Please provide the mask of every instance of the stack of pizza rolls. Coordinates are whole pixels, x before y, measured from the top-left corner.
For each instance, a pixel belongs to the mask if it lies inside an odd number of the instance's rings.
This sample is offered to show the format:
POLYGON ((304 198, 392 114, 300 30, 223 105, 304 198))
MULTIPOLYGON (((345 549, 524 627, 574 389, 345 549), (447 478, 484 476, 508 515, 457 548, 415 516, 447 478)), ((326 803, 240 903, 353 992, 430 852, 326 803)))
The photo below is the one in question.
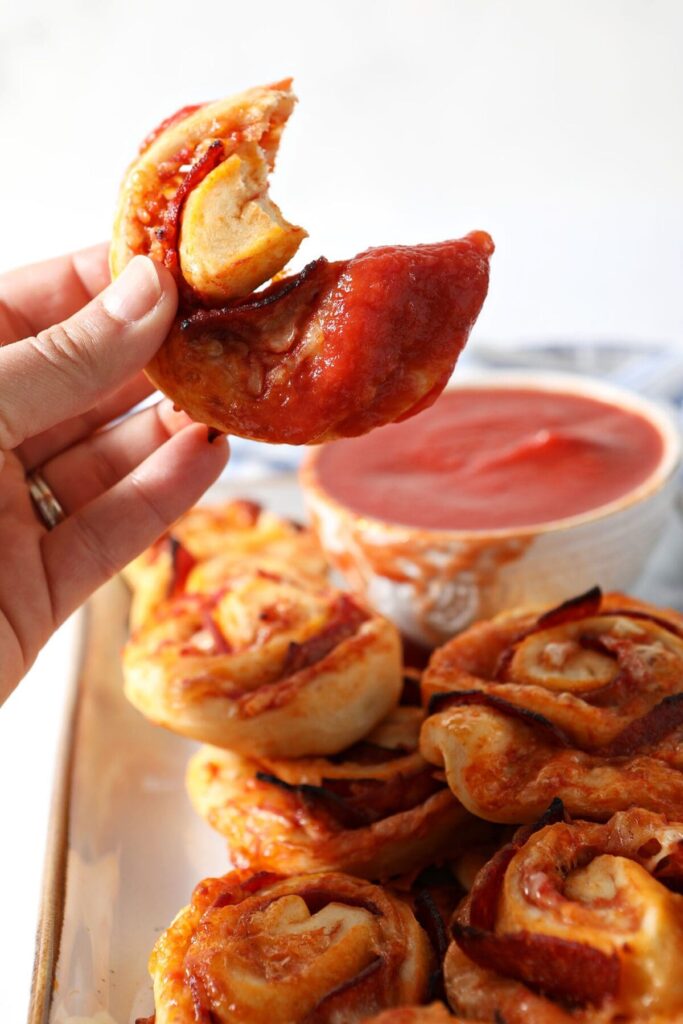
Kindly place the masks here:
POLYGON ((418 743, 423 709, 403 703, 391 711, 368 735, 329 757, 282 758, 244 755, 205 745, 190 762, 187 779, 190 796, 198 812, 227 839, 232 861, 240 867, 289 873, 339 869, 365 878, 383 881, 431 863, 448 853, 452 856, 490 833, 490 829, 467 811, 454 797, 439 774, 419 753, 418 743))
POLYGON ((422 728, 420 747, 424 757, 445 769, 451 790, 468 809, 490 821, 526 823, 476 874, 470 890, 451 921, 452 940, 444 961, 445 991, 451 1009, 466 1018, 512 1024, 591 1022, 683 1022, 683 896, 683 746, 683 615, 617 594, 604 595, 596 588, 551 610, 510 612, 476 625, 435 652, 423 677, 423 696, 431 712, 422 728))
POLYGON ((228 839, 231 863, 238 868, 294 873, 336 869, 379 881, 426 866, 448 851, 453 855, 490 831, 455 799, 442 776, 417 750, 424 712, 420 704, 419 675, 403 668, 399 635, 394 627, 330 585, 311 534, 244 501, 217 508, 193 510, 127 572, 134 589, 133 611, 141 615, 140 593, 157 595, 140 623, 137 618, 123 656, 125 692, 134 705, 156 723, 206 743, 191 762, 187 778, 190 795, 199 812, 228 839), (172 571, 180 549, 188 569, 180 578, 172 571))
POLYGON ((442 1021, 658 1024, 683 1020, 683 754, 683 615, 596 589, 549 610, 515 610, 473 627, 434 652, 423 675, 403 665, 400 638, 391 624, 330 585, 312 535, 244 502, 213 510, 195 510, 130 569, 136 619, 124 656, 126 694, 151 720, 204 743, 190 761, 186 780, 191 801, 201 816, 227 840, 229 874, 199 883, 189 905, 158 940, 150 962, 158 1024, 262 1022, 438 1024, 442 1021))

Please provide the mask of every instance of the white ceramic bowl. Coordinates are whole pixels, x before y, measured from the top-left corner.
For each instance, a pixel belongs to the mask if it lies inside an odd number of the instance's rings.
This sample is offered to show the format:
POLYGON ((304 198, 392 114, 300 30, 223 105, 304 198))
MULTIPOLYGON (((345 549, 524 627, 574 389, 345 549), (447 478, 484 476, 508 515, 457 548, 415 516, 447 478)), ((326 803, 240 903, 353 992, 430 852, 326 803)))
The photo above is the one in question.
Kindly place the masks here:
POLYGON ((301 481, 311 519, 329 559, 343 573, 352 588, 382 614, 393 620, 407 637, 433 647, 480 618, 486 618, 506 608, 524 604, 553 604, 598 584, 605 590, 625 590, 634 583, 664 527, 676 494, 676 471, 681 459, 681 438, 673 419, 660 406, 637 395, 596 380, 564 374, 492 373, 471 378, 462 375, 449 387, 526 388, 573 393, 612 403, 640 414, 658 428, 663 440, 663 455, 655 470, 642 484, 611 503, 573 517, 527 527, 481 531, 439 531, 394 524, 361 515, 334 500, 321 485, 317 473, 318 448, 308 454, 301 471, 301 481))

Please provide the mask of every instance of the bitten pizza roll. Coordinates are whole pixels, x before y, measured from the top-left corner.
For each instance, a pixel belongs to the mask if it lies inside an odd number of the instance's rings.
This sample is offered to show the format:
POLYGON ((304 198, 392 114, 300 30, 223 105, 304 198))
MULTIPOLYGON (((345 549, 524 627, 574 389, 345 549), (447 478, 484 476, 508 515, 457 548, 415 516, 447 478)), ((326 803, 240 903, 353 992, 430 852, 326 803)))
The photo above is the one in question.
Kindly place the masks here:
POLYGON ((535 612, 508 613, 470 628, 434 654, 422 682, 431 713, 421 731, 421 751, 428 761, 444 767, 451 790, 470 812, 492 821, 514 823, 533 821, 555 796, 560 796, 572 815, 603 821, 616 811, 638 806, 662 813, 677 813, 683 804, 683 616, 618 594, 602 595, 598 588, 540 616, 535 612))
POLYGON ((402 675, 400 638, 393 624, 364 610, 351 597, 330 588, 315 588, 259 571, 234 578, 214 594, 185 594, 165 604, 151 621, 134 633, 123 652, 125 692, 132 703, 153 721, 179 733, 253 756, 286 757, 335 753, 362 738, 399 703, 402 675))
POLYGON ((378 881, 412 871, 448 855, 454 855, 479 838, 484 824, 471 816, 455 799, 441 777, 419 754, 417 747, 423 713, 419 707, 401 706, 392 711, 366 738, 330 758, 272 759, 248 759, 224 750, 204 746, 190 761, 186 782, 196 810, 227 839, 231 861, 238 867, 277 871, 284 874, 336 869, 378 881))
POLYGON ((318 542, 313 532, 297 523, 278 516, 253 501, 239 499, 220 504, 195 506, 186 513, 148 549, 126 567, 123 573, 132 590, 130 624, 133 631, 145 622, 164 601, 186 592, 207 592, 217 589, 248 566, 312 582, 319 586, 327 575, 327 566, 318 542))
POLYGON ((478 1020, 511 1024, 617 1024, 668 1024, 683 1020, 683 898, 678 893, 683 882, 683 824, 639 808, 616 814, 605 824, 564 821, 561 803, 557 800, 537 827, 526 827, 483 868, 453 922, 454 941, 447 954, 444 967, 448 999, 455 1012, 478 1020))
POLYGON ((437 244, 373 248, 351 259, 331 263, 321 257, 296 275, 278 279, 261 292, 253 289, 277 275, 294 254, 306 232, 288 223, 268 196, 268 174, 272 169, 282 131, 295 102, 288 80, 215 102, 182 109, 151 134, 124 178, 112 237, 111 270, 114 278, 135 254, 150 255, 170 269, 179 285, 180 306, 170 333, 146 370, 151 380, 195 419, 221 431, 271 442, 302 444, 355 435, 415 413, 433 402, 445 385, 485 299, 493 242, 484 231, 437 244))
POLYGON ((156 1024, 194 1024, 205 1021, 220 1024, 243 1022, 274 1024, 359 1022, 385 1008, 403 1003, 420 1003, 425 997, 434 960, 427 936, 417 922, 407 902, 388 891, 344 874, 314 874, 284 879, 265 873, 249 877, 237 873, 199 883, 191 902, 160 937, 150 959, 150 972, 154 981, 156 1024))

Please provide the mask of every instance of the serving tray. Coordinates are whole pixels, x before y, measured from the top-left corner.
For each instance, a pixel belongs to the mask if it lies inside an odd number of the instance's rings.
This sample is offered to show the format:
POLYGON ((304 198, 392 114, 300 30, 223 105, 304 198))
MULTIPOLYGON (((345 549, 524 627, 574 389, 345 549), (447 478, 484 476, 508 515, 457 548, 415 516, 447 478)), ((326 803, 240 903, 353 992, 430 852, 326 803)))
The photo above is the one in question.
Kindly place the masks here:
MULTIPOLYGON (((55 778, 28 1024, 128 1024, 154 1011, 146 963, 154 941, 188 899, 195 884, 204 877, 230 869, 225 843, 193 812, 184 788, 185 766, 198 745, 153 725, 130 706, 123 696, 119 654, 127 636, 128 588, 116 578, 92 596, 83 618, 80 656, 71 687, 55 778)), ((304 510, 294 477, 284 476, 264 481, 217 485, 206 500, 223 500, 240 495, 260 501, 282 514, 302 518, 304 510)))
MULTIPOLYGON (((225 843, 193 812, 183 786, 186 763, 198 745, 148 723, 123 697, 119 655, 127 634, 128 590, 117 578, 101 589, 90 601, 84 617, 81 655, 66 714, 63 745, 58 759, 28 1024, 128 1024, 151 1013, 154 1006, 145 964, 156 937, 188 899, 195 884, 205 876, 223 873, 230 868, 225 843)), ((675 516, 634 592, 645 599, 683 609, 683 526, 675 516)), ((221 484, 208 495, 210 501, 242 496, 261 501, 280 514, 303 518, 303 506, 294 477, 287 476, 251 483, 221 484)))

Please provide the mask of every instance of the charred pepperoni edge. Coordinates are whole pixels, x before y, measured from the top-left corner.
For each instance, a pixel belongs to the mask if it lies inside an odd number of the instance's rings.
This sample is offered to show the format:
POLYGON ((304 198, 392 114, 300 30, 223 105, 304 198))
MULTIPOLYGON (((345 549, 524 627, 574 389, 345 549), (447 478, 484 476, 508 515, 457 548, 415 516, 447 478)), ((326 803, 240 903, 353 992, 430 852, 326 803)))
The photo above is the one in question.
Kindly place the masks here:
POLYGON ((644 747, 655 745, 677 728, 683 724, 683 692, 666 697, 641 717, 631 722, 608 744, 601 749, 600 753, 605 757, 620 757, 632 755, 644 747))
POLYGON ((568 814, 565 810, 563 800, 559 797, 555 797, 548 806, 541 816, 533 823, 521 826, 516 832, 512 841, 517 844, 519 848, 525 844, 532 835, 549 825, 556 824, 560 822, 569 823, 570 819, 568 814))
POLYGON ((399 703, 400 706, 416 707, 420 708, 422 705, 422 700, 420 680, 421 679, 419 671, 406 668, 404 668, 403 685, 401 696, 399 703))
POLYGON ((654 867, 652 873, 653 877, 672 890, 679 893, 683 893, 683 840, 680 840, 672 850, 658 861, 654 867))
POLYGON ((370 822, 369 817, 356 809, 349 807, 343 799, 325 787, 308 784, 293 784, 285 782, 276 776, 259 770, 255 777, 261 782, 278 787, 287 792, 291 793, 300 799, 304 806, 314 813, 322 809, 331 816, 342 828, 355 829, 367 826, 370 822))
POLYGON ((152 1014, 151 1016, 144 1018, 136 1018, 135 1024, 155 1024, 156 1018, 156 1014, 152 1014))
POLYGON ((434 648, 420 644, 403 635, 402 634, 403 660, 406 667, 421 674, 428 666, 430 659, 434 652, 434 648))
POLYGON ((286 678, 323 660, 338 644, 354 635, 358 629, 368 618, 368 614, 346 594, 340 594, 336 600, 331 615, 331 620, 327 626, 317 634, 302 643, 292 642, 289 646, 282 669, 282 678, 286 678))
POLYGON ((327 755, 326 760, 335 765, 340 766, 347 764, 366 766, 375 766, 401 759, 407 756, 411 752, 406 748, 386 748, 370 742, 361 740, 337 754, 327 755))
MULTIPOLYGON (((328 786, 288 783, 271 773, 259 770, 255 775, 259 781, 279 787, 299 796, 305 806, 314 813, 319 808, 330 814, 342 828, 359 828, 373 823, 372 816, 363 813, 363 809, 349 806, 342 796, 328 787, 343 780, 331 779, 328 786)), ((413 752, 404 748, 388 748, 365 741, 359 741, 338 754, 328 755, 326 760, 337 766, 351 765, 376 766, 403 759, 413 752)), ((401 699, 401 705, 414 706, 411 698, 415 693, 417 706, 419 706, 419 682, 407 674, 404 678, 404 697, 407 689, 407 700, 401 699)), ((361 780, 357 781, 362 788, 364 781, 368 785, 376 785, 376 780, 361 780)), ((413 808, 400 807, 385 816, 405 810, 413 808)), ((382 791, 386 790, 386 784, 382 784, 382 791)), ((371 792, 368 800, 373 801, 371 792)), ((435 791, 444 787, 438 786, 435 791)))
POLYGON ((554 999, 573 1005, 599 1005, 617 993, 620 979, 620 962, 616 953, 609 955, 582 943, 522 931, 503 935, 497 935, 456 922, 453 927, 455 939, 461 949, 469 958, 480 966, 519 981, 554 999))
POLYGON ((602 589, 598 586, 594 586, 585 592, 567 600, 538 617, 534 631, 542 630, 586 618, 595 616, 599 612, 602 601, 602 589))
POLYGON ((536 822, 518 829, 511 841, 500 849, 478 873, 471 890, 468 917, 468 924, 486 931, 493 931, 497 906, 506 870, 512 858, 526 843, 533 834, 550 825, 569 820, 566 814, 562 800, 556 797, 536 822))
POLYGON ((307 1016, 302 1020, 302 1024, 320 1020, 319 1013, 327 1004, 350 990, 361 986, 381 968, 384 962, 381 956, 377 956, 367 965, 353 977, 339 984, 318 1001, 307 1016))
POLYGON ((683 724, 683 692, 666 697, 642 716, 632 721, 608 744, 595 747, 580 747, 562 730, 541 714, 513 704, 499 697, 477 690, 434 694, 430 700, 428 714, 431 715, 458 705, 481 705, 488 706, 512 718, 519 719, 540 733, 547 741, 565 748, 577 749, 589 755, 606 759, 631 756, 643 749, 654 745, 683 724))
POLYGON ((425 1001, 430 1002, 435 999, 446 1000, 446 996, 443 971, 443 964, 449 943, 448 931, 442 916, 429 889, 424 888, 417 891, 414 901, 414 910, 417 921, 425 931, 436 956, 437 966, 430 975, 428 982, 428 989, 425 1001))
POLYGON ((321 286, 326 283, 329 276, 327 272, 329 268, 335 269, 339 264, 330 264, 325 257, 320 257, 308 264, 297 274, 272 283, 261 291, 245 299, 238 299, 220 308, 202 308, 182 320, 179 328, 191 337, 206 330, 229 326, 231 318, 258 311, 278 303, 310 280, 318 277, 322 278, 321 286))
POLYGON ((295 795, 312 814, 323 812, 331 816, 335 824, 342 828, 351 830, 370 826, 377 822, 414 809, 424 804, 433 795, 446 787, 434 779, 432 767, 427 767, 409 776, 399 773, 395 778, 387 782, 372 779, 361 780, 328 779, 320 786, 304 783, 287 783, 271 773, 257 771, 256 778, 261 782, 276 786, 295 795))
POLYGON ((600 1003, 608 996, 616 993, 619 981, 620 967, 616 954, 609 956, 584 944, 526 932, 497 935, 493 932, 498 904, 507 869, 512 859, 534 833, 545 827, 567 819, 562 802, 556 798, 541 818, 533 825, 520 829, 510 843, 499 851, 478 874, 471 892, 466 921, 453 921, 452 927, 454 938, 464 953, 478 965, 516 979, 551 996, 573 1004, 600 1003))
POLYGON ((421 769, 410 773, 396 771, 391 779, 384 781, 374 779, 360 780, 334 778, 322 780, 324 785, 361 813, 367 813, 371 824, 398 814, 410 811, 422 805, 435 794, 446 790, 445 783, 435 778, 434 767, 426 764, 421 769))
POLYGON ((167 129, 185 119, 198 110, 207 105, 208 101, 201 103, 187 105, 181 108, 165 119, 145 137, 139 148, 140 155, 147 151, 154 141, 167 129))
POLYGON ((497 696, 479 690, 455 691, 434 694, 429 701, 428 710, 428 716, 450 708, 465 705, 481 705, 490 707, 510 717, 518 719, 531 726, 537 731, 542 733, 551 743, 567 748, 571 748, 575 745, 568 735, 544 716, 539 713, 511 703, 497 696))

